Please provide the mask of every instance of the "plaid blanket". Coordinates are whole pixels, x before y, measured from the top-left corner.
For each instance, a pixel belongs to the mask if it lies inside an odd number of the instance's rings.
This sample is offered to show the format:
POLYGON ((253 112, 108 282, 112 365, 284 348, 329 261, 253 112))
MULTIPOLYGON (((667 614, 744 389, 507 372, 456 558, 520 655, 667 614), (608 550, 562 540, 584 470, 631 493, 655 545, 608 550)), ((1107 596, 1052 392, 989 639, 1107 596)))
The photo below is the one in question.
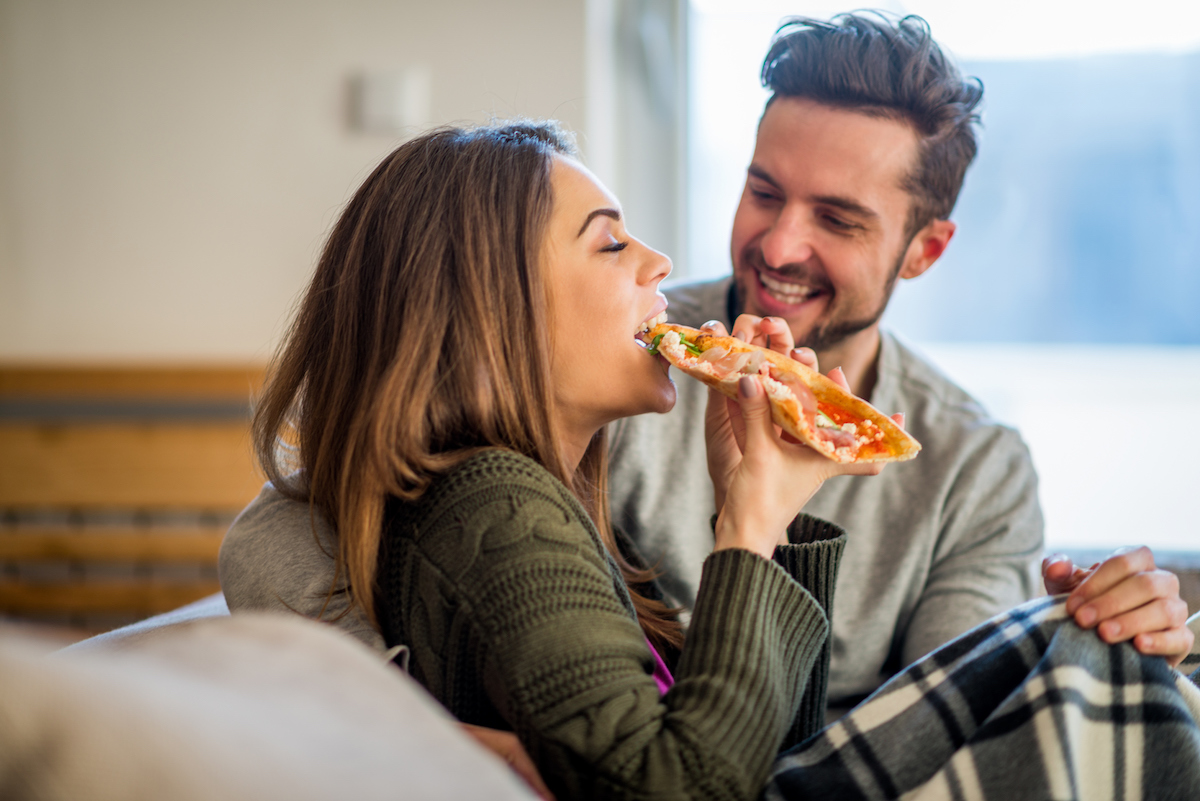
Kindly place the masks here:
POLYGON ((768 799, 1080 799, 1085 800, 1200 799, 1200 688, 1161 659, 1141 656, 1130 645, 1106 646, 1093 632, 1081 630, 1068 619, 1063 597, 1038 599, 987 622, 910 666, 851 712, 779 758, 764 796, 768 799))

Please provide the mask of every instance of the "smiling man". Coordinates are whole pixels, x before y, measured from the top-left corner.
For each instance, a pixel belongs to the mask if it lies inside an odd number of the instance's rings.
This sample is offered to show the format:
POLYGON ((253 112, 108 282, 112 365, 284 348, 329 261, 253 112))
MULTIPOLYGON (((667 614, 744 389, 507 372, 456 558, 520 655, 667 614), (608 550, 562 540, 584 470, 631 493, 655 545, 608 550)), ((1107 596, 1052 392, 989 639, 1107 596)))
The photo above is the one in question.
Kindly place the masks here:
MULTIPOLYGON (((766 324, 789 327, 797 343, 816 350, 823 371, 840 365, 854 391, 887 413, 902 412, 923 449, 916 461, 889 466, 880 477, 839 477, 826 483, 804 511, 840 524, 849 534, 832 613, 830 713, 843 712, 909 663, 962 632, 1034 595, 1040 583, 1036 564, 1042 553, 1043 531, 1036 477, 1027 448, 1015 431, 992 421, 978 403, 879 326, 897 281, 923 275, 942 255, 956 230, 949 218, 976 147, 974 128, 982 86, 963 77, 936 45, 923 21, 910 17, 893 24, 875 15, 842 15, 830 22, 799 18, 778 34, 763 64, 762 81, 770 91, 731 235, 732 277, 668 289, 670 320, 696 327, 712 320, 731 326, 739 313, 775 318, 766 324)), ((664 572, 662 581, 683 605, 693 600, 702 562, 713 544, 705 533, 715 505, 706 471, 703 419, 708 395, 702 384, 680 377, 677 406, 670 414, 621 420, 613 432, 611 480, 613 519, 664 572)), ((1083 596, 1102 606, 1099 619, 1125 614, 1123 637, 1108 622, 1100 633, 1112 642, 1137 631, 1169 630, 1138 643, 1150 653, 1186 652, 1177 588, 1144 548, 1108 570, 1083 596)), ((1046 586, 1054 592, 1069 589, 1070 562, 1057 561, 1047 568, 1046 586)))

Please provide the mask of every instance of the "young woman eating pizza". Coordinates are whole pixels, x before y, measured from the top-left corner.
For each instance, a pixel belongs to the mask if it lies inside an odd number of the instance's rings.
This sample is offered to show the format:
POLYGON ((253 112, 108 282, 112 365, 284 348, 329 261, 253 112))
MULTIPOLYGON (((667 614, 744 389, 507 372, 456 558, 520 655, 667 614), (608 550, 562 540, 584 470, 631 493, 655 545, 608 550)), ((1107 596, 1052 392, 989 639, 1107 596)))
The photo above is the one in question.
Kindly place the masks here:
POLYGON ((408 646, 410 673, 463 723, 515 732, 553 795, 562 798, 756 798, 781 750, 815 733, 823 723, 828 608, 846 535, 832 525, 798 513, 822 482, 836 475, 878 473, 879 464, 839 464, 778 434, 760 380, 745 376, 725 426, 712 426, 709 464, 722 504, 686 638, 676 614, 661 602, 651 575, 613 529, 606 506, 606 424, 623 416, 670 410, 675 398, 666 363, 634 337, 661 320, 667 304, 657 288, 670 271, 670 261, 629 234, 617 200, 577 161, 572 146, 552 124, 519 123, 481 128, 439 130, 408 141, 383 161, 355 194, 333 229, 255 415, 257 453, 269 478, 284 492, 309 502, 336 525, 340 564, 354 602, 382 632, 388 645, 408 646))

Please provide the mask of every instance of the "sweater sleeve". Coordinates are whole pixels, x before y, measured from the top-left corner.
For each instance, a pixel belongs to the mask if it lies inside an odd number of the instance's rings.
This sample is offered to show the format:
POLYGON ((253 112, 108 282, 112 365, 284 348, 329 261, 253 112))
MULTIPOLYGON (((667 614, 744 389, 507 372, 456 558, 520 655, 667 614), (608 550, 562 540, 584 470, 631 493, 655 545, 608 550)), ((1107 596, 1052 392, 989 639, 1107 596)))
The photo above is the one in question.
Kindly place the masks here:
POLYGON ((406 573, 407 598, 400 602, 421 674, 441 673, 443 685, 434 694, 453 703, 458 673, 478 667, 487 696, 520 737, 553 792, 560 798, 673 798, 750 799, 758 796, 825 640, 829 626, 818 602, 777 564, 744 550, 714 552, 705 563, 699 595, 672 689, 661 698, 652 677, 653 661, 637 622, 632 619, 593 530, 561 499, 510 481, 456 498, 444 514, 454 522, 427 526, 437 537, 422 535, 416 541, 422 567, 406 573), (448 617, 445 625, 431 626, 430 621, 448 617))
MULTIPOLYGON (((774 559, 799 583, 810 593, 823 609, 828 620, 832 620, 834 593, 839 564, 847 541, 846 533, 837 525, 801 513, 788 528, 789 545, 776 547, 774 559)), ((827 692, 831 652, 830 642, 827 638, 814 662, 805 693, 802 698, 795 718, 782 746, 785 750, 805 739, 824 727, 827 701, 827 692)))

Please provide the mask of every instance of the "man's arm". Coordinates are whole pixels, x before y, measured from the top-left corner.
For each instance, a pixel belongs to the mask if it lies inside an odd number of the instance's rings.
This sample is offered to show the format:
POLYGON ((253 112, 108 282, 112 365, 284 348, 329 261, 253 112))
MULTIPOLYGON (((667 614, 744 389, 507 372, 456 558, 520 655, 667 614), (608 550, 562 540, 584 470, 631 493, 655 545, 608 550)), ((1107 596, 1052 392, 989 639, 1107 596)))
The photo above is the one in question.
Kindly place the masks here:
POLYGON ((1036 564, 1043 551, 1043 519, 1037 493, 1037 479, 1028 450, 1015 431, 997 427, 987 442, 960 466, 942 508, 939 541, 935 544, 929 575, 917 606, 904 631, 896 633, 902 638, 901 659, 905 666, 980 623, 1035 596, 1038 589, 1036 564))
MULTIPOLYGON (((953 544, 945 557, 936 558, 919 606, 905 634, 903 656, 905 665, 987 618, 1031 597, 1038 590, 1033 564, 1041 552, 1042 519, 1037 501, 1037 481, 1023 443, 1017 449, 998 444, 977 469, 963 470, 955 484, 943 530, 953 544), (1008 451, 1000 479, 990 487, 977 479, 996 470, 993 457, 1008 451), (967 522, 965 530, 954 531, 960 522, 967 522)), ((1061 558, 1046 559, 1041 566, 1041 579, 1048 594, 1071 593, 1067 608, 1082 628, 1095 630, 1104 642, 1115 643, 1130 640, 1141 653, 1165 656, 1171 664, 1178 664, 1193 646, 1193 636, 1185 624, 1188 609, 1180 597, 1177 576, 1156 566, 1150 549, 1144 547, 1124 549, 1091 568, 1080 568, 1061 558)))

